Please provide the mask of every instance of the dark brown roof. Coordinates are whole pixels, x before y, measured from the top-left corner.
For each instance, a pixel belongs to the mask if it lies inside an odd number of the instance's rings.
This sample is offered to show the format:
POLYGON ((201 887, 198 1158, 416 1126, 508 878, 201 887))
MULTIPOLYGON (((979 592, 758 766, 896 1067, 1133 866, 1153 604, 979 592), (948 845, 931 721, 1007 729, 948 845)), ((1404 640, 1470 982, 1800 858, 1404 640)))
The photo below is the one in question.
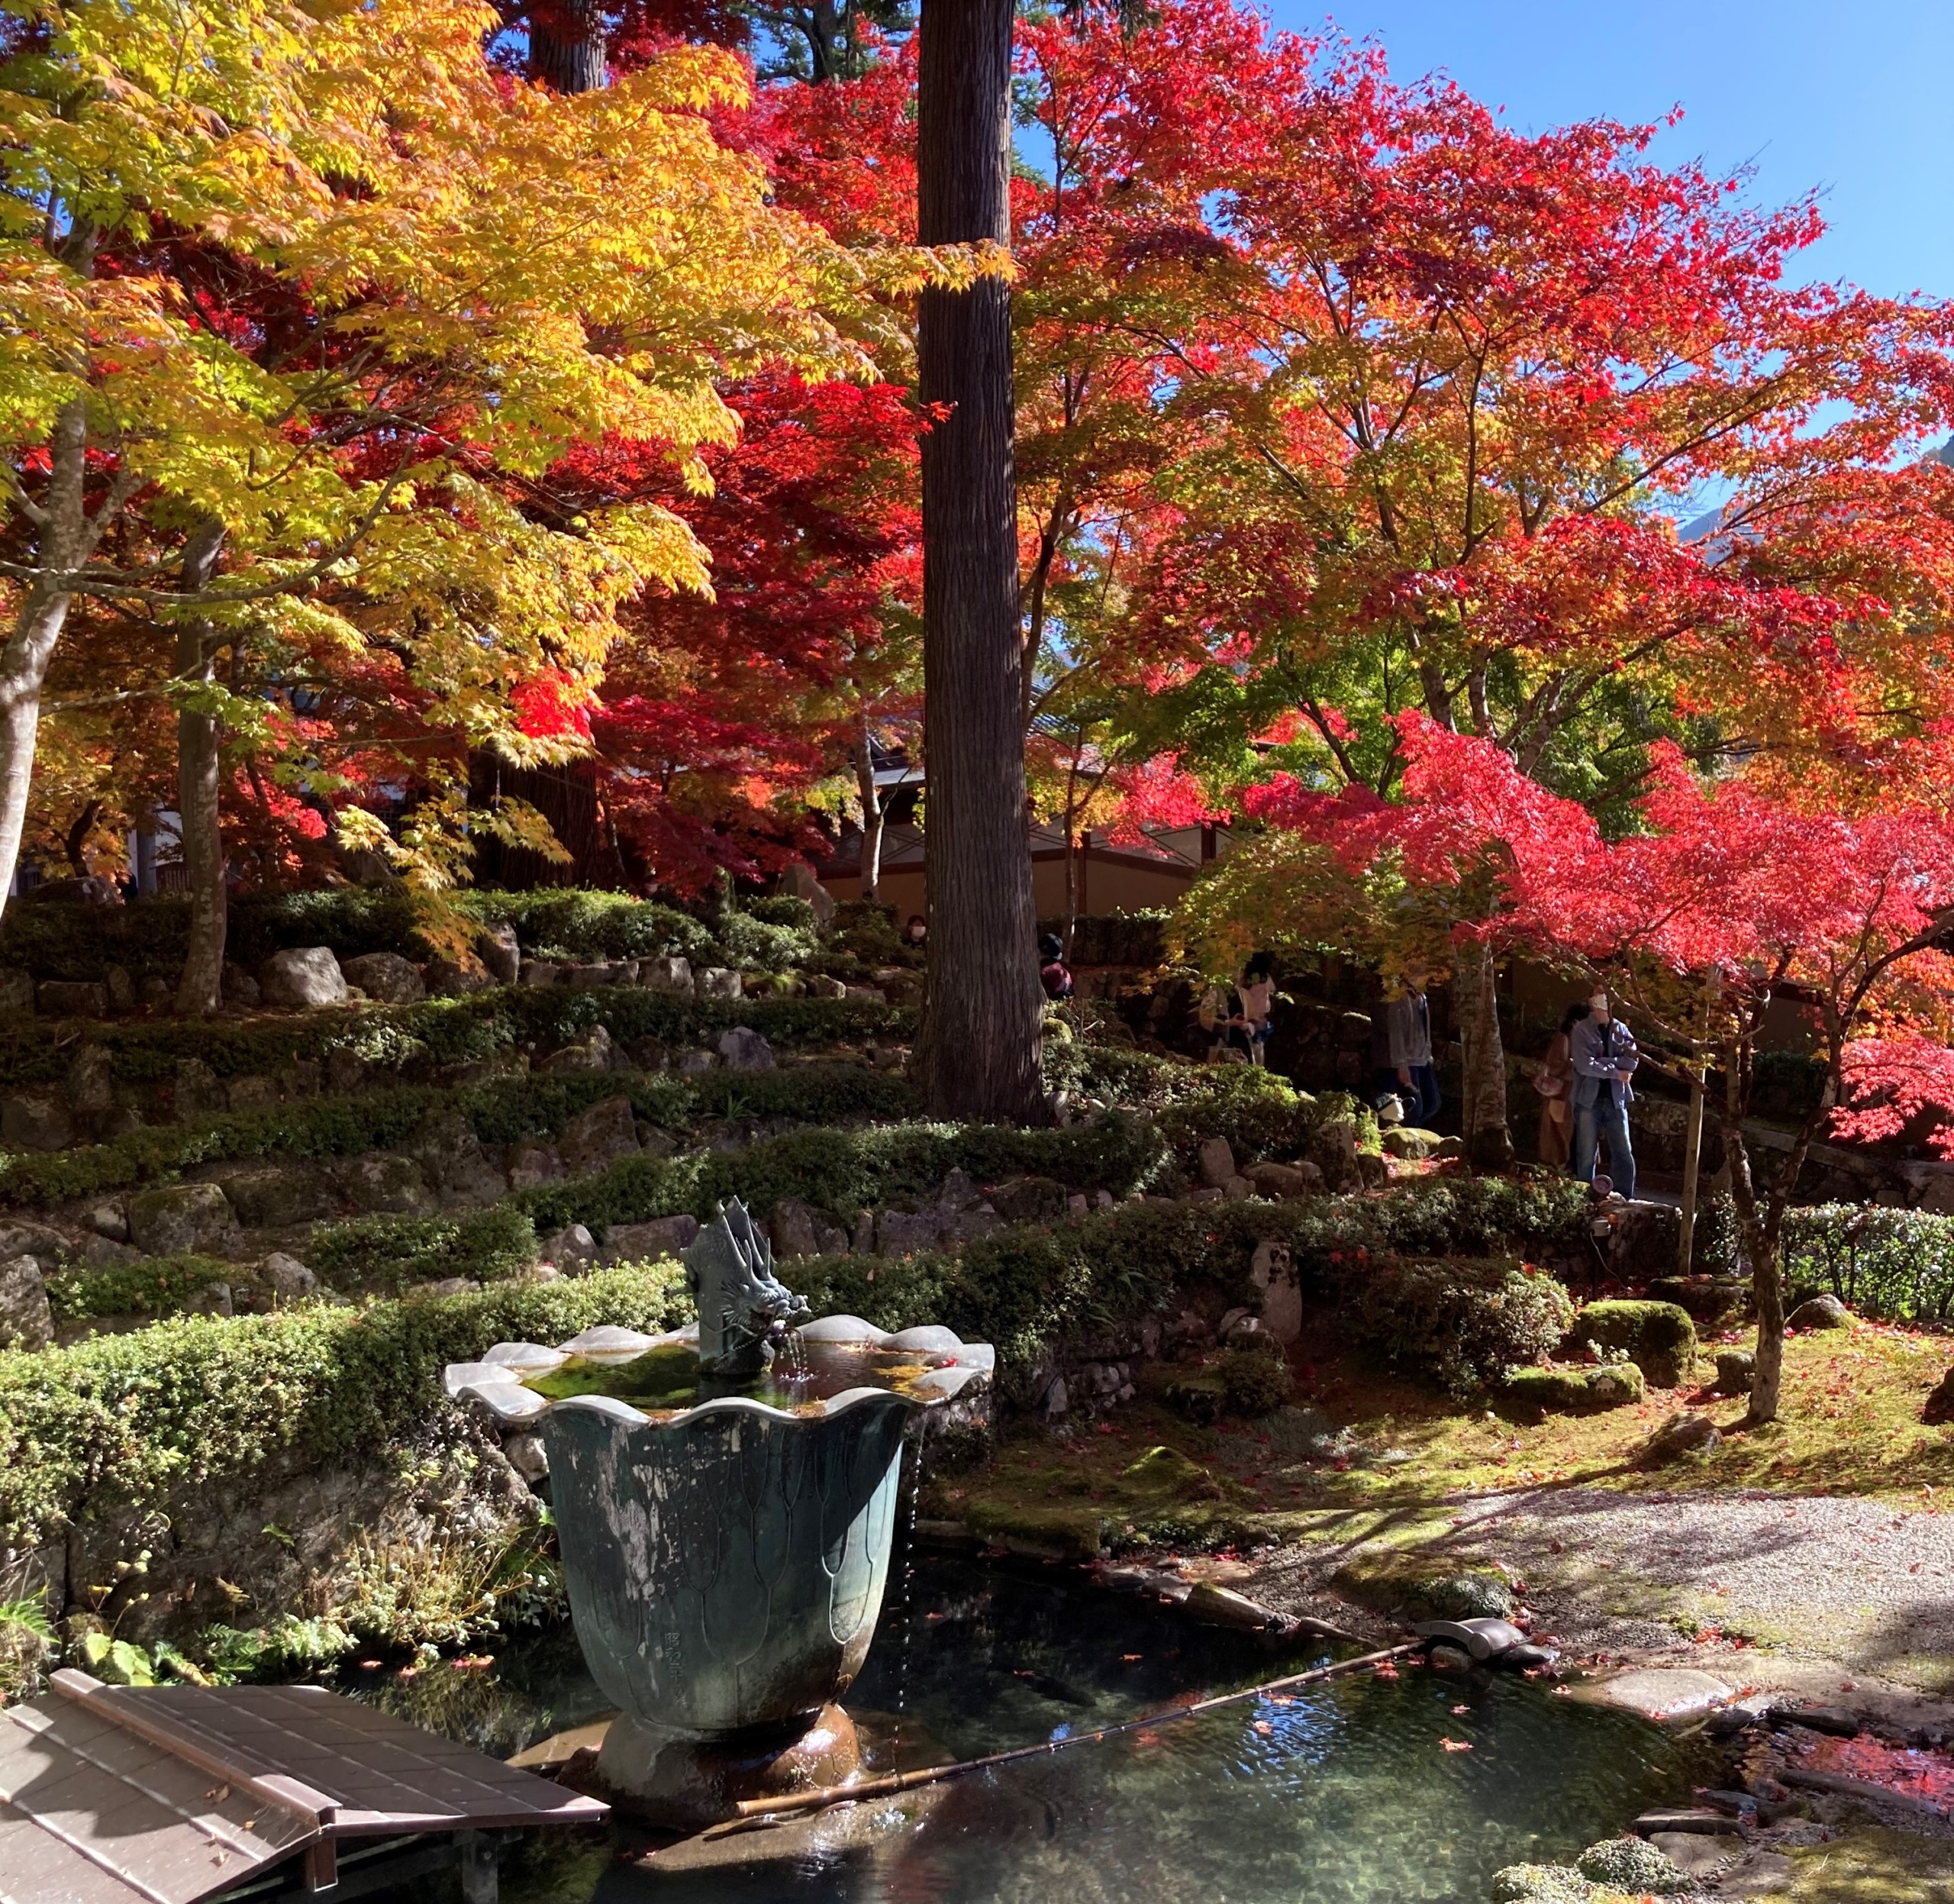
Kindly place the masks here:
POLYGON ((314 1686, 117 1688, 63 1670, 48 1698, 0 1713, 0 1904, 190 1904, 246 1880, 257 1869, 342 1837, 595 1822, 606 1815, 604 1806, 350 1700, 314 1686))

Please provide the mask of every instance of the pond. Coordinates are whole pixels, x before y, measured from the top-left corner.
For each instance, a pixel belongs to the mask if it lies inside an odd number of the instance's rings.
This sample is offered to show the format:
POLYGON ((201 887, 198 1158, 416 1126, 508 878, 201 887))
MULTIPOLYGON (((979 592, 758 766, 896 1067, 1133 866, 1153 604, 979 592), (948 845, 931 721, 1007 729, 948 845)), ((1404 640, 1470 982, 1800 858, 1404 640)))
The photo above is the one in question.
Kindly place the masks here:
MULTIPOLYGON (((505 1904, 1114 1904, 1113 1900, 1199 1899, 1201 1904, 1485 1904, 1492 1873, 1516 1861, 1565 1861, 1652 1804, 1682 1800, 1705 1769, 1693 1748, 1631 1717, 1553 1695, 1543 1684, 1483 1671, 1457 1677, 1409 1667, 1395 1680, 1366 1673, 981 1774, 795 1827, 721 1841, 704 1865, 672 1869, 666 1855, 624 1862, 587 1845, 533 1846, 505 1872, 505 1904)), ((879 1770, 961 1759, 1124 1719, 1193 1693, 1253 1685, 1332 1655, 1198 1625, 1158 1603, 1107 1593, 1059 1569, 1042 1576, 921 1554, 910 1571, 905 1606, 895 1586, 868 1666, 847 1698, 879 1770)), ((369 1674, 347 1689, 502 1757, 605 1712, 566 1628, 508 1643, 486 1670, 432 1665, 411 1679, 369 1674)))

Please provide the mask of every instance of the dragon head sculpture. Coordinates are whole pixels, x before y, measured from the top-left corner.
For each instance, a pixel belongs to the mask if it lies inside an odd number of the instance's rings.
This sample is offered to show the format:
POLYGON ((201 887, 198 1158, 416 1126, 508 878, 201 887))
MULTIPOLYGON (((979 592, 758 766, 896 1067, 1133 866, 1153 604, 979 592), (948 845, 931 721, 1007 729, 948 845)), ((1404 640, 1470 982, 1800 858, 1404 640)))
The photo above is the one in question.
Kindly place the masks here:
POLYGON ((721 1379, 750 1379, 763 1374, 773 1360, 778 1341, 790 1325, 810 1315, 809 1305, 775 1277, 771 1244, 742 1201, 720 1204, 716 1219, 682 1254, 688 1286, 698 1310, 701 1373, 721 1379))

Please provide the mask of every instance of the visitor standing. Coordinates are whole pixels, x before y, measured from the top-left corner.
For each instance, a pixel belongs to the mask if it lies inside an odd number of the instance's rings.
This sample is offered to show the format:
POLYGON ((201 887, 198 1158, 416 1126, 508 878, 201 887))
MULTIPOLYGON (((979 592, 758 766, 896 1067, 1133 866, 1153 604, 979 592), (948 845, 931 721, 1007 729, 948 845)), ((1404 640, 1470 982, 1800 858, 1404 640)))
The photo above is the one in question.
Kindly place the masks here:
POLYGON ((1572 1162, 1574 1176, 1590 1184, 1594 1181, 1598 1144, 1607 1144, 1611 1183, 1624 1197, 1633 1198, 1636 1186, 1636 1167, 1628 1126, 1627 1107, 1633 1100, 1631 1076, 1639 1064, 1639 1050, 1630 1028, 1612 1016, 1607 993, 1599 990, 1588 999, 1589 1016, 1571 1027, 1569 1044, 1573 1079, 1574 1128, 1572 1162))
POLYGON ((921 914, 910 915, 905 930, 906 939, 911 946, 920 949, 926 946, 927 936, 927 921, 921 914))
POLYGON ((1237 979, 1233 1012, 1230 1020, 1230 1038, 1238 1042, 1253 1065, 1266 1068, 1267 1046, 1271 1035, 1275 984, 1273 955, 1259 951, 1250 957, 1237 979))
POLYGON ((1046 934, 1038 941, 1040 982, 1048 1000, 1061 1001, 1072 996, 1074 984, 1073 975, 1064 960, 1062 944, 1056 934, 1046 934))
POLYGON ((1384 1091, 1394 1092, 1403 1099, 1407 1121, 1418 1128, 1430 1128, 1443 1103, 1433 1056, 1429 1002, 1426 992, 1429 970, 1419 962, 1405 963, 1388 989, 1383 1011, 1385 1067, 1378 1083, 1384 1091))
POLYGON ((1540 1162, 1564 1171, 1569 1163, 1574 1124, 1573 1088, 1575 1078, 1571 1050, 1571 1036, 1575 1027, 1589 1017, 1591 1008, 1586 1002, 1577 1002, 1569 1007, 1534 1077, 1535 1087, 1541 1099, 1537 1154, 1540 1162))

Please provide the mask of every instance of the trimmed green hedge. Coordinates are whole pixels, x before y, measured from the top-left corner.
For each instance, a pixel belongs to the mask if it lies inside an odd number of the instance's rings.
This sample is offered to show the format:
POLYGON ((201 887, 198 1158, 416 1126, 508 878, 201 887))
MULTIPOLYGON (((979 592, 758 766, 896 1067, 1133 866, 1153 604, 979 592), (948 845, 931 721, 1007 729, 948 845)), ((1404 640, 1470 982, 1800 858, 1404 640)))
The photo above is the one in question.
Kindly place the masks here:
POLYGON ((1945 1322, 1954 1315, 1954 1216, 1870 1205, 1827 1205, 1793 1209, 1785 1215, 1782 1240, 1785 1273, 1794 1302, 1820 1293, 1832 1292, 1860 1314, 1895 1319, 1945 1322))
POLYGON ((251 1274, 243 1266, 192 1254, 140 1260, 98 1270, 80 1268, 59 1271, 47 1278, 47 1291, 54 1316, 65 1321, 100 1316, 172 1316, 195 1307, 212 1283, 234 1283, 251 1274))
POLYGON ((214 1476, 235 1479, 273 1457, 298 1449, 312 1467, 385 1462, 430 1440, 447 1404, 440 1383, 445 1363, 474 1359, 499 1340, 559 1341, 600 1322, 653 1331, 674 1327, 687 1311, 680 1273, 667 1265, 627 1267, 541 1286, 513 1285, 455 1299, 408 1300, 353 1308, 314 1305, 267 1316, 180 1318, 60 1350, 0 1353, 0 1544, 30 1550, 91 1513, 169 1512, 214 1476))
POLYGON ((379 1214, 322 1227, 306 1242, 306 1264, 327 1286, 345 1291, 390 1292, 411 1283, 464 1276, 487 1284, 504 1281, 538 1260, 537 1237, 530 1220, 521 1210, 505 1203, 463 1214, 421 1217, 379 1214))
POLYGON ((856 1063, 811 1064, 762 1073, 709 1073, 692 1076, 645 1073, 518 1075, 458 1091, 413 1086, 291 1104, 268 1112, 223 1115, 193 1124, 148 1126, 107 1144, 50 1154, 0 1154, 0 1209, 42 1206, 165 1179, 197 1164, 234 1158, 334 1158, 405 1144, 430 1109, 452 1101, 487 1144, 555 1131, 588 1105, 621 1095, 630 1097, 637 1116, 678 1132, 706 1118, 789 1117, 816 1124, 904 1118, 919 1109, 916 1092, 902 1078, 856 1063))
POLYGON ((1161 1140, 1150 1125, 1114 1113, 1093 1125, 1063 1130, 1022 1130, 1008 1126, 904 1124, 848 1131, 817 1126, 763 1141, 737 1153, 703 1152, 663 1159, 628 1158, 594 1176, 540 1187, 518 1199, 543 1234, 575 1221, 594 1229, 684 1212, 709 1221, 720 1201, 738 1196, 763 1216, 782 1196, 795 1196, 849 1222, 860 1210, 933 1192, 953 1167, 983 1183, 1021 1174, 1051 1176, 1075 1189, 1123 1192, 1150 1182, 1163 1160, 1161 1140))
MULTIPOLYGON (((914 1032, 914 1011, 853 1000, 803 999, 692 999, 637 987, 576 992, 559 988, 511 987, 399 1007, 214 1020, 111 1021, 89 1028, 88 1038, 108 1051, 114 1077, 131 1084, 170 1081, 180 1060, 198 1058, 220 1076, 274 1074, 301 1059, 320 1060, 341 1048, 382 1067, 480 1062, 530 1042, 551 1049, 572 1041, 601 1021, 618 1041, 646 1037, 672 1046, 714 1044, 723 1031, 743 1024, 762 1033, 776 1050, 788 1051, 874 1039, 896 1041, 914 1032)), ((51 1038, 46 1020, 0 1020, 0 1076, 11 1088, 56 1083, 63 1077, 75 1053, 70 1042, 51 1038)))

